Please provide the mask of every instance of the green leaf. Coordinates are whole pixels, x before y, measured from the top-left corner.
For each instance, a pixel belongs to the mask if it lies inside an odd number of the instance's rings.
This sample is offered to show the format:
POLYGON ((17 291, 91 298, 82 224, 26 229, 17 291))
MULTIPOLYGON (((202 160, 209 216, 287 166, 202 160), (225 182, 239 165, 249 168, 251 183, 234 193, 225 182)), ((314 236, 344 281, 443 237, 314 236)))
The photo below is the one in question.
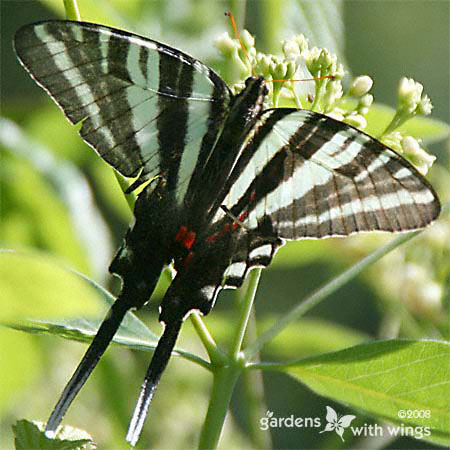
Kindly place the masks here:
MULTIPOLYGON (((4 328, 0 328, 0 354, 1 368, 0 409, 0 417, 11 412, 11 406, 15 405, 18 398, 23 398, 23 392, 28 388, 36 388, 36 381, 45 369, 45 364, 40 346, 32 339, 32 336, 19 333, 4 328)), ((0 441, 0 447, 4 441, 0 441)))
MULTIPOLYGON (((10 322, 5 325, 10 328, 30 333, 39 334, 49 334, 58 336, 63 338, 80 342, 90 343, 95 335, 100 325, 102 320, 97 318, 84 318, 69 320, 58 319, 52 320, 26 320, 10 322)), ((159 337, 151 332, 141 320, 132 313, 128 311, 112 342, 131 349, 144 351, 153 352, 156 347, 159 337)), ((178 347, 174 348, 174 354, 209 368, 209 363, 197 356, 178 347)))
POLYGON ((61 317, 97 314, 101 311, 98 295, 86 282, 62 265, 60 261, 45 254, 36 252, 27 254, 11 251, 0 251, 0 290, 1 294, 0 301, 0 317, 2 321, 26 317, 33 317, 56 316, 61 317))
POLYGON ((85 431, 68 426, 61 427, 58 431, 56 437, 53 439, 46 437, 44 432, 45 424, 36 421, 32 422, 25 420, 21 420, 12 426, 15 438, 15 448, 18 450, 30 450, 28 449, 38 450, 94 450, 96 446, 89 434, 85 431))
POLYGON ((435 341, 419 341, 391 340, 373 342, 356 346, 348 349, 302 360, 290 365, 274 367, 289 374, 306 385, 319 394, 367 412, 367 413, 398 424, 403 423, 407 426, 425 426, 431 428, 431 435, 425 439, 448 446, 450 444, 450 422, 447 417, 450 406, 449 386, 450 378, 450 343, 435 341), (399 411, 430 411, 430 418, 411 417, 399 418, 399 411))
MULTIPOLYGON (((48 334, 55 335, 70 340, 87 343, 91 342, 97 331, 101 323, 101 319, 87 318, 69 320, 30 320, 13 322, 8 324, 9 327, 18 330, 36 334, 48 334)), ((124 319, 120 327, 113 340, 114 343, 134 349, 148 351, 155 348, 157 343, 158 337, 154 334, 135 316, 129 312, 124 319)))

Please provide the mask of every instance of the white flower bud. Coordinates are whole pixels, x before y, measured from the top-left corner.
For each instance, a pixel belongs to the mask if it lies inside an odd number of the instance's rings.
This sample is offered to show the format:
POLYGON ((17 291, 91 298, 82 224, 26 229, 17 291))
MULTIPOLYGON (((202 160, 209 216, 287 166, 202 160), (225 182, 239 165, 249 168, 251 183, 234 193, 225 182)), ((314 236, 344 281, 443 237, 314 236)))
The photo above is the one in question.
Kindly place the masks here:
POLYGON ((400 108, 406 110, 406 112, 411 113, 415 112, 421 100, 423 90, 423 86, 419 83, 414 80, 403 77, 400 82, 398 90, 399 104, 400 108))
POLYGON ((439 312, 441 306, 443 291, 441 286, 437 283, 433 281, 428 281, 416 287, 417 289, 414 307, 420 312, 429 313, 427 314, 439 312))
POLYGON ((251 47, 247 49, 248 54, 249 58, 252 58, 250 59, 254 60, 256 59, 256 55, 257 53, 255 48, 253 47, 251 47))
POLYGON ((278 80, 285 79, 286 77, 287 69, 288 67, 286 63, 282 62, 278 62, 274 59, 270 64, 269 69, 271 75, 274 80, 278 80))
POLYGON ((243 82, 237 82, 239 83, 235 83, 232 87, 231 85, 231 89, 235 95, 242 91, 245 87, 245 83, 243 82))
POLYGON ((409 156, 413 158, 415 164, 414 164, 421 174, 425 175, 431 167, 435 161, 436 157, 426 152, 420 145, 418 140, 411 136, 405 136, 401 142, 401 146, 404 152, 409 156))
POLYGON ((371 94, 367 94, 363 96, 362 96, 359 101, 359 105, 364 108, 368 108, 372 105, 373 101, 373 97, 371 94))
POLYGON ((232 55, 239 47, 239 43, 238 43, 231 38, 227 32, 225 32, 221 34, 213 41, 215 46, 223 55, 228 57, 232 55))
POLYGON ((286 58, 286 59, 295 60, 299 55, 300 57, 300 51, 299 46, 296 41, 293 40, 293 39, 290 39, 282 41, 282 50, 286 58))
POLYGON ((242 42, 246 48, 248 50, 253 47, 255 46, 255 39, 248 31, 244 29, 240 34, 242 42))
POLYGON ((338 63, 334 73, 332 74, 336 80, 342 80, 344 77, 346 73, 343 64, 338 63))
POLYGON ((432 166, 437 158, 433 155, 431 155, 424 150, 424 149, 420 148, 420 151, 417 156, 419 157, 423 166, 422 170, 419 170, 424 176, 432 166))
POLYGON ((313 48, 306 52, 305 53, 304 57, 305 61, 305 63, 308 69, 313 76, 317 76, 316 75, 320 69, 320 65, 318 62, 319 57, 321 52, 319 48, 315 47, 313 47, 313 48))
POLYGON ((302 54, 307 51, 308 51, 309 45, 308 39, 302 34, 300 34, 296 36, 295 35, 294 39, 298 46, 300 53, 301 54, 302 54))
POLYGON ((358 114, 349 114, 351 115, 345 117, 344 122, 355 127, 359 129, 365 129, 367 125, 367 121, 362 115, 358 114))
POLYGON ((395 132, 391 132, 386 135, 382 136, 382 142, 389 147, 401 153, 403 152, 403 149, 401 145, 401 142, 403 138, 402 134, 400 132, 394 131, 395 132))
POLYGON ((360 76, 355 79, 352 83, 348 91, 348 95, 359 98, 363 96, 369 92, 373 84, 373 80, 369 76, 363 75, 365 76, 360 76))
POLYGON ((420 101, 417 108, 417 112, 420 114, 424 115, 428 115, 431 113, 433 106, 430 99, 427 95, 424 95, 420 101))
POLYGON ((257 69, 258 73, 260 73, 265 76, 268 76, 269 74, 271 60, 270 56, 266 55, 262 53, 257 53, 256 57, 257 65, 257 69))
POLYGON ((327 116, 339 121, 343 121, 344 120, 344 116, 342 110, 338 109, 340 108, 335 108, 335 109, 328 113, 327 112, 327 116))
POLYGON ((402 139, 401 144, 402 148, 404 152, 409 154, 411 155, 415 155, 420 151, 420 147, 419 143, 414 137, 410 136, 406 136, 402 139))
POLYGON ((326 85, 326 92, 324 98, 324 102, 325 100, 326 104, 331 106, 335 104, 343 95, 343 91, 341 82, 336 80, 328 80, 328 82, 326 85))
POLYGON ((286 74, 286 79, 291 79, 293 78, 297 68, 295 63, 293 62, 295 61, 288 61, 287 65, 286 74))
POLYGON ((399 84, 398 93, 399 97, 410 98, 420 98, 423 91, 423 86, 419 83, 415 82, 413 78, 402 77, 399 84))

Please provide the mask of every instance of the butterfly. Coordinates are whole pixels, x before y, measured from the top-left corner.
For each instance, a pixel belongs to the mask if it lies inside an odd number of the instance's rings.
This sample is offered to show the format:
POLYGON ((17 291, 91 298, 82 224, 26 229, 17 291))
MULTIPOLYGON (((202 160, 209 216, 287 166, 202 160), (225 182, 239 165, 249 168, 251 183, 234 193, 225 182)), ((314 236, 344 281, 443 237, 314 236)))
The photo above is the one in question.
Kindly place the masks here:
POLYGON ((288 240, 330 237, 377 230, 394 232, 419 229, 431 223, 439 214, 440 206, 434 190, 415 168, 391 149, 359 130, 319 113, 291 108, 264 109, 264 100, 268 92, 265 80, 257 76, 248 78, 242 91, 236 96, 213 70, 185 53, 163 44, 137 35, 97 24, 54 20, 27 25, 16 32, 14 44, 18 59, 35 81, 52 97, 72 124, 81 123, 80 135, 102 158, 123 176, 135 179, 128 191, 141 187, 134 209, 135 220, 110 266, 110 271, 122 278, 122 289, 79 365, 64 390, 47 423, 47 432, 56 430, 69 406, 97 364, 128 310, 141 308, 150 298, 163 268, 172 263, 176 274, 162 300, 159 319, 164 328, 144 380, 126 439, 133 445, 137 442, 152 398, 173 349, 183 322, 191 312, 209 313, 221 289, 240 287, 250 269, 269 265, 276 251, 288 240))

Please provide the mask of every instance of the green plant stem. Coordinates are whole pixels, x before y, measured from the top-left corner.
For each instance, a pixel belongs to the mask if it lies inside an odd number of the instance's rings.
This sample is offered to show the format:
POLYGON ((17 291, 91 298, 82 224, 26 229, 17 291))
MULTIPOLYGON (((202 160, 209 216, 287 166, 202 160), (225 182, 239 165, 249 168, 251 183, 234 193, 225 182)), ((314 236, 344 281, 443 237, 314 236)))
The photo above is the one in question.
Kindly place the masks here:
POLYGON ((301 317, 308 311, 322 301, 329 295, 334 292, 360 273, 370 265, 374 263, 399 246, 417 236, 421 231, 414 232, 402 235, 390 241, 375 251, 370 254, 317 290, 303 301, 298 304, 285 315, 255 341, 244 350, 243 355, 245 360, 249 360, 254 355, 262 349, 266 343, 282 332, 288 325, 301 317))
POLYGON ((230 0, 229 5, 230 10, 233 14, 238 28, 238 30, 242 30, 244 27, 246 8, 247 4, 246 0, 230 0))
POLYGON ((64 0, 64 5, 67 19, 76 21, 80 21, 81 17, 76 0, 64 0))
POLYGON ((399 127, 406 121, 411 119, 415 114, 407 115, 403 112, 401 112, 397 111, 391 121, 384 130, 379 137, 382 137, 392 132, 399 127))
MULTIPOLYGON (((261 273, 261 269, 253 269, 249 277, 249 283, 242 300, 240 304, 238 320, 231 349, 230 354, 225 360, 220 360, 218 365, 214 360, 213 369, 213 386, 207 413, 200 437, 199 449, 215 449, 219 442, 221 432, 234 388, 237 380, 243 369, 241 348, 251 313, 254 300, 261 273)), ((202 340, 211 348, 211 342, 205 335, 202 340)), ((193 326, 199 326, 198 330, 202 335, 205 331, 199 324, 193 326)))
POLYGON ((279 33, 283 28, 283 10, 278 0, 266 0, 262 2, 250 2, 248 7, 258 7, 261 12, 261 30, 265 30, 261 34, 262 41, 265 49, 270 52, 275 52, 279 47, 279 33))
MULTIPOLYGON (((244 370, 241 375, 242 395, 242 408, 248 434, 249 443, 253 448, 262 449, 268 449, 273 447, 272 443, 271 434, 264 431, 254 424, 259 423, 259 419, 264 416, 268 408, 266 403, 263 379, 263 373, 260 371, 244 370)), ((257 338, 257 326, 255 308, 252 308, 250 318, 248 323, 243 345, 246 346, 247 343, 252 342, 257 338)), ((253 357, 253 361, 260 362, 259 353, 253 357)))
MULTIPOLYGON (((311 110, 313 111, 322 113, 324 108, 320 105, 320 101, 324 98, 326 86, 328 82, 328 79, 323 79, 321 80, 317 80, 315 81, 315 85, 316 85, 314 98, 313 102, 311 106, 311 110)), ((323 76, 322 71, 312 75, 315 77, 319 77, 323 76)))
POLYGON ((249 277, 249 284, 243 299, 240 305, 240 311, 239 318, 231 350, 231 356, 233 360, 239 360, 243 341, 254 301, 260 278, 261 274, 261 268, 251 270, 249 277))
POLYGON ((225 418, 234 388, 242 369, 241 365, 236 364, 217 368, 214 371, 213 385, 206 417, 202 429, 198 446, 199 450, 216 449, 218 445, 225 418))
POLYGON ((201 318, 199 312, 193 312, 190 316, 191 323, 192 323, 202 343, 205 348, 212 363, 216 365, 223 365, 227 362, 227 357, 223 351, 219 348, 201 318))

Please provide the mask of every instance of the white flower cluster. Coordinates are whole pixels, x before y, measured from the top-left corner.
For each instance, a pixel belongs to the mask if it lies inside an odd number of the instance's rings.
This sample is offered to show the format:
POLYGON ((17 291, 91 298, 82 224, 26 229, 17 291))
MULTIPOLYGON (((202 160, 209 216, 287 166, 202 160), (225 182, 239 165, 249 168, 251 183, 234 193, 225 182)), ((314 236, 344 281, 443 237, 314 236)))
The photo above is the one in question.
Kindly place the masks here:
POLYGON ((398 91, 399 103, 398 110, 404 110, 408 114, 417 114, 428 115, 431 113, 432 107, 431 101, 427 95, 422 95, 423 91, 423 85, 410 78, 403 77, 400 82, 398 91))
MULTIPOLYGON (((310 109, 325 114, 363 130, 368 126, 366 116, 373 102, 373 96, 369 93, 373 85, 373 80, 367 75, 357 76, 345 92, 341 83, 345 73, 343 65, 339 63, 337 57, 326 49, 317 47, 309 48, 308 40, 301 34, 281 42, 282 56, 257 52, 255 46, 255 38, 245 29, 241 34, 241 41, 231 38, 228 33, 223 33, 216 39, 215 44, 224 57, 230 60, 239 71, 241 80, 232 86, 232 90, 236 93, 241 91, 245 85, 244 80, 248 77, 256 74, 264 76, 268 80, 269 94, 266 100, 266 107, 294 107, 310 109)), ((425 115, 430 114, 432 107, 429 97, 423 94, 423 86, 412 79, 405 77, 401 79, 398 91, 398 107, 393 119, 379 138, 387 145, 406 156, 418 169, 424 175, 434 162, 435 157, 428 154, 417 139, 411 136, 406 136, 395 130, 407 120, 417 115, 425 115)))

